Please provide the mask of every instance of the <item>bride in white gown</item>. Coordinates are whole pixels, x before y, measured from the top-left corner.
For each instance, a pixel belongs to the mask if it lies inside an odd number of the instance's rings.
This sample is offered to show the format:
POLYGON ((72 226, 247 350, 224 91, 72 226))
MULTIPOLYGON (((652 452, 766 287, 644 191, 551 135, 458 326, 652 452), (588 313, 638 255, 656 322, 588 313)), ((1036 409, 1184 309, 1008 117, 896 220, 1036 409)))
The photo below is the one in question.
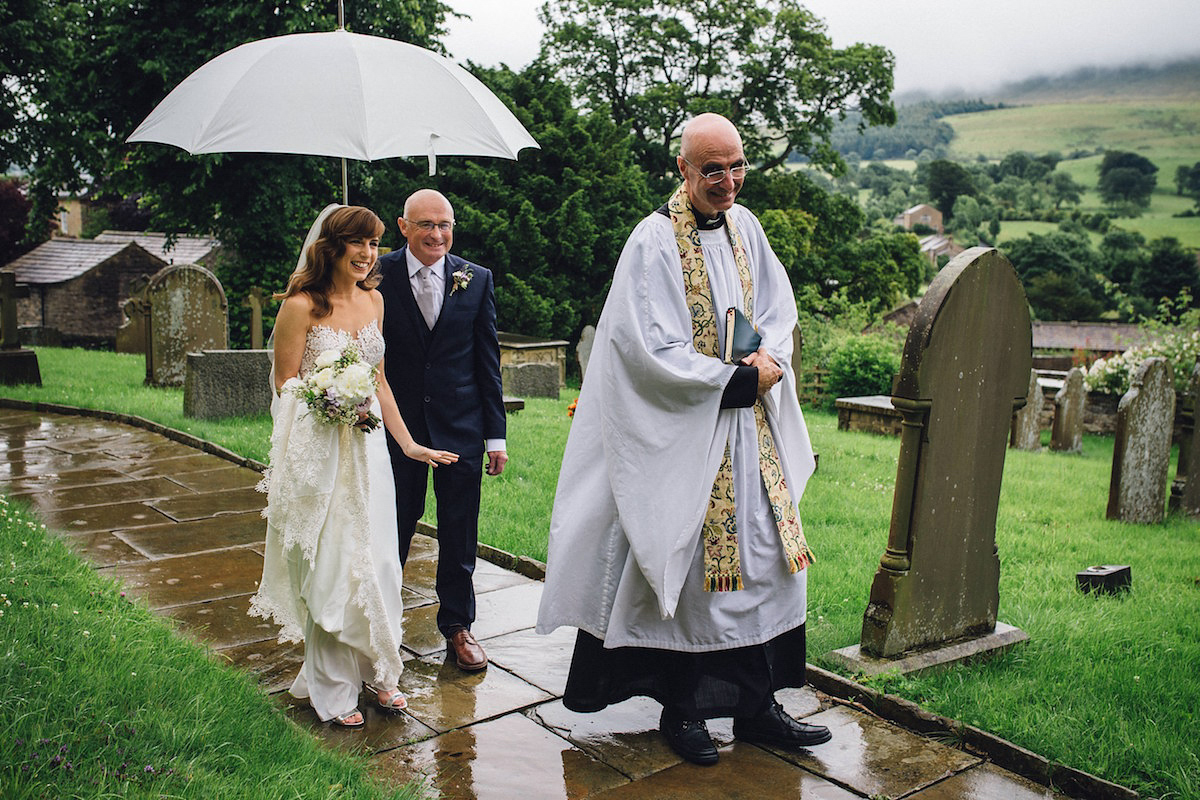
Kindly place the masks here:
POLYGON ((329 205, 312 226, 298 266, 285 291, 273 333, 273 428, 269 470, 262 486, 267 492, 267 535, 262 582, 251 601, 250 613, 281 625, 280 641, 305 642, 305 660, 290 690, 297 698, 307 698, 320 719, 356 729, 365 723, 357 701, 364 683, 374 691, 380 708, 395 712, 407 706, 397 684, 401 672, 402 570, 398 553, 393 480, 384 430, 367 430, 365 412, 356 427, 322 421, 290 390, 311 371, 320 352, 354 345, 364 363, 377 366, 378 388, 370 407, 409 457, 435 466, 458 460, 455 454, 423 447, 411 439, 383 373, 383 299, 373 288, 381 279, 374 268, 384 224, 368 208, 329 205))

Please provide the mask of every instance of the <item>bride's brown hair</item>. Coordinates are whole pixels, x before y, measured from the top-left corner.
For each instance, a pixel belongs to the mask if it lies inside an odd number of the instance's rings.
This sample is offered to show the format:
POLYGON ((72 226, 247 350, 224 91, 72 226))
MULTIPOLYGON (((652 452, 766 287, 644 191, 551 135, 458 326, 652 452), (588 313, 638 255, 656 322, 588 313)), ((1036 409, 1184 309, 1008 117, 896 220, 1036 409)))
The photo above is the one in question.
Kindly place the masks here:
MULTIPOLYGON (((347 240, 358 238, 379 238, 385 230, 384 224, 374 212, 362 206, 346 206, 333 211, 323 220, 318 237, 308 249, 304 264, 292 274, 285 290, 275 295, 275 299, 285 299, 304 291, 312 298, 314 315, 318 318, 328 315, 333 310, 327 296, 332 288, 333 268, 337 260, 345 253, 347 240)), ((380 283, 382 277, 377 261, 369 274, 356 284, 361 288, 371 290, 380 283)))

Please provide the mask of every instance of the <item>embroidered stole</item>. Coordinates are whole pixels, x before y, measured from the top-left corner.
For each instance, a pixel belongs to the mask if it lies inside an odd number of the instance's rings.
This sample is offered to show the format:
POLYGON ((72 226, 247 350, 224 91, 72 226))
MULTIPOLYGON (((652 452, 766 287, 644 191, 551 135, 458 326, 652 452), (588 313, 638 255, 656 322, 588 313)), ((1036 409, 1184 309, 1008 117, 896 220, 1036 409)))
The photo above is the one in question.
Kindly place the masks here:
MULTIPOLYGON (((685 185, 681 185, 668 202, 667 207, 681 258, 687 303, 691 312, 694 346, 700 354, 721 358, 717 334, 717 320, 698 230, 685 185)), ((714 483, 702 529, 704 556, 704 586, 707 591, 731 591, 743 588, 735 513, 736 509, 730 448, 726 442, 725 453, 714 483)), ((806 542, 797 512, 784 476, 777 448, 766 418, 762 400, 758 398, 754 405, 761 477, 767 492, 790 572, 795 573, 815 560, 806 542)), ((749 320, 753 318, 753 283, 746 252, 731 215, 726 214, 725 221, 740 279, 744 312, 749 320)))

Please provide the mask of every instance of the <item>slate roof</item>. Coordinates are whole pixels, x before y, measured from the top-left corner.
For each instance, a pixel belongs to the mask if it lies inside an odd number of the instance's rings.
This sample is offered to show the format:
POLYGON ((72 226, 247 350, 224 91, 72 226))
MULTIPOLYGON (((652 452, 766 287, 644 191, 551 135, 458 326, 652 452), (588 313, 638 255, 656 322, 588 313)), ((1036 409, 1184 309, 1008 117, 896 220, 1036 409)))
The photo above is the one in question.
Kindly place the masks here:
POLYGON ((14 272, 18 283, 41 285, 61 283, 82 275, 128 247, 138 247, 130 242, 104 242, 67 238, 52 238, 5 266, 4 272, 14 272))
POLYGON ((1119 323, 1033 321, 1032 326, 1033 348, 1041 349, 1073 350, 1077 348, 1094 352, 1123 352, 1131 347, 1147 343, 1153 338, 1147 330, 1136 325, 1119 323))
POLYGON ((163 233, 146 232, 111 231, 107 230, 95 237, 95 241, 106 242, 134 242, 151 254, 170 264, 195 264, 221 245, 217 239, 210 237, 177 236, 173 248, 167 250, 167 235, 163 233))

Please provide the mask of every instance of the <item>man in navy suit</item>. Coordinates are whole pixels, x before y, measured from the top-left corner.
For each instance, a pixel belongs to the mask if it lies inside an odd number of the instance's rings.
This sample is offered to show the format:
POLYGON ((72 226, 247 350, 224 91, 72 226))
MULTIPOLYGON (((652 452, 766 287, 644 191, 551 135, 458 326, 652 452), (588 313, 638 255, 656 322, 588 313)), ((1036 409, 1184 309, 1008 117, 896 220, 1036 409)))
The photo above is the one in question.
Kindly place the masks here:
MULTIPOLYGON (((482 471, 499 476, 506 464, 506 425, 501 383, 492 272, 451 254, 454 221, 453 210, 445 195, 430 189, 421 189, 408 198, 398 223, 407 245, 379 259, 383 280, 378 288, 384 298, 385 373, 402 416, 416 441, 459 454, 458 463, 439 466, 433 475, 438 535, 436 587, 440 605, 436 621, 459 668, 470 671, 481 670, 488 664, 485 652, 469 631, 476 615, 473 576, 476 554, 482 471)), ((406 562, 416 524, 424 512, 428 473, 427 464, 406 458, 389 435, 388 439, 396 488, 400 559, 406 562)))

